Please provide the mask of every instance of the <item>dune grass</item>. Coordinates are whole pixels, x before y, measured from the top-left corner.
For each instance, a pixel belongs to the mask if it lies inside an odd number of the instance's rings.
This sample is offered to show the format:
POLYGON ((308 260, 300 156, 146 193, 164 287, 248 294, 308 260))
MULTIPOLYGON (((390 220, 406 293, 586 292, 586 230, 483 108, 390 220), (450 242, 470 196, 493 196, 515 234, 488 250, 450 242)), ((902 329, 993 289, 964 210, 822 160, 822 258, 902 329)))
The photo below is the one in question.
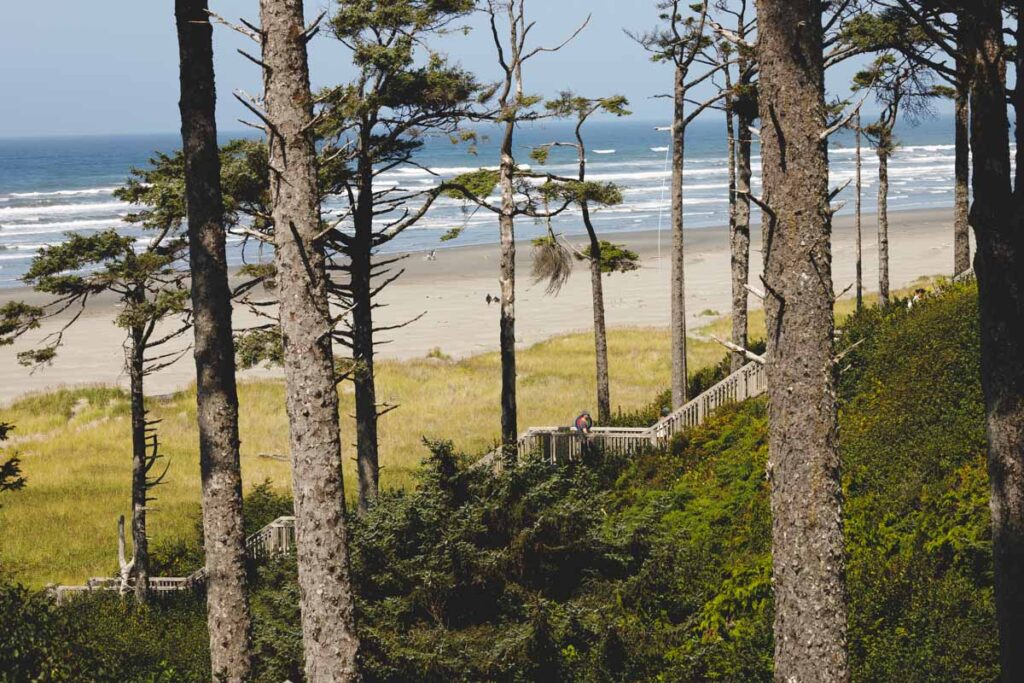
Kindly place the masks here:
MULTIPOLYGON (((130 429, 128 397, 117 388, 89 387, 29 396, 0 412, 0 419, 17 425, 10 450, 19 453, 28 482, 25 490, 4 496, 0 510, 0 569, 30 586, 82 582, 86 577, 109 575, 116 566, 116 518, 121 514, 129 515, 130 429)), ((382 487, 407 487, 426 452, 422 439, 448 439, 465 452, 479 455, 494 446, 499 437, 500 358, 495 352, 458 360, 446 359, 442 351, 428 358, 406 361, 381 361, 378 366, 378 397, 400 407, 381 419, 382 487)), ((594 408, 593 347, 589 333, 556 337, 520 351, 518 359, 519 426, 569 424, 579 411, 594 408)), ((153 546, 189 535, 198 516, 199 484, 195 397, 193 389, 150 403, 150 419, 160 419, 161 452, 171 461, 166 483, 158 488, 148 522, 153 546)), ((289 464, 264 456, 288 453, 288 427, 283 405, 283 385, 278 379, 240 383, 242 466, 246 490, 267 479, 280 488, 290 488, 289 464)), ((613 404, 629 411, 647 403, 669 383, 668 332, 656 329, 613 329, 609 338, 613 404)), ((350 503, 355 493, 352 385, 341 385, 345 478, 350 503)), ((712 341, 693 340, 690 362, 694 370, 717 361, 724 351, 712 341)))
MULTIPOLYGON (((50 583, 78 583, 90 576, 111 575, 116 567, 116 518, 121 514, 130 515, 130 422, 127 395, 116 388, 88 387, 29 396, 0 411, 0 420, 16 424, 13 444, 6 450, 19 453, 28 482, 25 489, 0 499, 0 570, 35 588, 50 583)), ((422 439, 450 440, 463 452, 479 455, 496 445, 499 437, 500 360, 497 352, 451 360, 441 348, 418 360, 378 362, 378 399, 400 407, 382 418, 380 427, 381 483, 386 488, 405 488, 413 482, 414 471, 427 452, 422 439)), ((583 409, 595 409, 593 336, 583 333, 560 336, 521 350, 518 356, 519 427, 567 424, 583 409)), ((158 420, 162 450, 171 464, 165 484, 159 487, 148 522, 152 546, 189 536, 200 513, 195 388, 150 403, 150 417, 158 420)), ((283 386, 280 380, 245 381, 239 385, 242 470, 246 490, 266 479, 284 490, 290 487, 289 463, 264 456, 288 454, 288 427, 283 405, 283 386)), ((643 407, 670 384, 669 340, 666 329, 611 329, 609 339, 613 405, 627 411, 643 407)), ((719 361, 725 352, 710 337, 728 338, 731 323, 726 316, 696 331, 688 349, 691 372, 719 361)), ((353 399, 351 384, 341 385, 345 483, 350 504, 355 494, 353 399)), ((751 310, 751 337, 764 336, 764 312, 751 310)), ((840 320, 855 308, 851 299, 837 302, 837 316, 840 320)))

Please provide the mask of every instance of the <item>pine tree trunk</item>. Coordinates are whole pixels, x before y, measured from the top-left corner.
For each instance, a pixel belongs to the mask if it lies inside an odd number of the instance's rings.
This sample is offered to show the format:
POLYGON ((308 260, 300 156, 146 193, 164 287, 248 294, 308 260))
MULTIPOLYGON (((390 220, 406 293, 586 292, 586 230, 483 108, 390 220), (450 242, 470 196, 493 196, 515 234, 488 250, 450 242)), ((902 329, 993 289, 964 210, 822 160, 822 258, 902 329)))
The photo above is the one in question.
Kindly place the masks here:
POLYGON ((227 270, 219 158, 215 112, 216 101, 211 28, 206 0, 175 0, 179 44, 181 93, 180 106, 188 216, 194 349, 197 377, 197 420, 199 430, 208 625, 213 678, 237 683, 249 679, 251 619, 247 597, 244 527, 242 517, 242 490, 239 455, 238 411, 230 293, 227 270))
MULTIPOLYGON (((742 285, 737 278, 737 263, 735 246, 737 225, 736 214, 737 175, 734 103, 730 68, 725 68, 724 73, 726 94, 723 103, 726 125, 727 155, 727 189, 729 200, 728 216, 729 220, 728 227, 730 243, 731 285, 732 341, 739 346, 745 346, 745 341, 737 342, 736 316, 739 293, 737 287, 742 289, 742 285)), ((730 356, 730 368, 734 372, 742 367, 744 363, 743 353, 733 352, 730 356)))
POLYGON ((514 165, 513 148, 514 122, 507 122, 505 128, 501 148, 501 157, 499 171, 499 184, 502 200, 499 219, 500 245, 500 348, 502 383, 501 388, 501 421, 503 452, 503 461, 506 466, 513 465, 517 459, 516 446, 518 438, 516 388, 515 319, 515 266, 516 250, 514 229, 515 196, 513 184, 514 165))
POLYGON ((671 328, 670 337, 672 364, 671 387, 673 409, 682 406, 687 400, 687 350, 684 257, 685 253, 684 234, 683 176, 685 155, 685 71, 677 66, 675 72, 674 99, 672 170, 671 188, 672 196, 672 242, 670 298, 671 304, 671 328))
POLYGON ((966 55, 963 55, 964 47, 962 38, 958 38, 958 57, 956 61, 957 79, 955 105, 955 199, 954 222, 954 276, 964 272, 971 267, 970 258, 969 188, 970 176, 970 108, 969 104, 970 90, 970 72, 966 55))
POLYGON ((354 624, 354 601, 349 572, 338 406, 332 340, 333 323, 329 309, 323 245, 316 237, 320 231, 316 155, 311 130, 313 117, 301 0, 260 0, 260 16, 262 25, 266 112, 273 128, 268 140, 281 331, 283 337, 286 407, 289 420, 297 543, 297 557, 306 680, 320 682, 360 680, 357 665, 358 639, 354 624))
MULTIPOLYGON (((749 300, 748 291, 742 285, 749 282, 751 230, 751 203, 750 196, 752 181, 752 128, 755 122, 751 103, 743 101, 740 106, 737 118, 738 135, 737 158, 737 190, 735 210, 735 233, 731 247, 734 295, 733 306, 733 342, 746 346, 749 340, 749 300), (739 283, 742 293, 735 289, 739 283), (737 294, 743 298, 741 303, 737 294)), ((741 63, 741 70, 746 68, 741 63)))
POLYGON ((595 345, 597 399, 598 423, 607 426, 611 421, 609 365, 603 289, 601 251, 600 242, 592 223, 588 203, 582 202, 581 208, 590 243, 589 264, 592 289, 595 345))
POLYGON ((886 305, 890 302, 888 225, 887 202, 889 188, 888 167, 889 154, 884 148, 887 143, 881 141, 878 152, 879 162, 879 184, 877 198, 878 256, 879 278, 879 293, 881 302, 886 305))
MULTIPOLYGON (((1024 328, 1024 199, 1012 190, 1007 111, 1001 5, 997 0, 981 0, 971 4, 972 26, 969 43, 973 71, 971 115, 974 201, 970 221, 975 231, 977 249, 975 263, 979 291, 983 388, 986 410, 996 609, 999 631, 1002 681, 1024 681, 1024 328)), ((1014 101, 1018 123, 1024 119, 1024 107, 1014 101)), ((1018 166, 1024 151, 1018 146, 1018 166)))
POLYGON ((130 394, 132 443, 132 522, 131 526, 133 549, 133 566, 132 571, 135 581, 134 590, 137 601, 142 604, 148 599, 149 585, 149 567, 146 500, 147 496, 146 483, 147 479, 146 464, 147 455, 146 438, 146 416, 144 394, 144 333, 142 329, 135 328, 130 331, 131 340, 128 351, 128 362, 130 394))
POLYGON ((837 436, 837 414, 833 360, 834 317, 831 263, 827 141, 819 137, 826 126, 820 4, 817 0, 758 0, 758 44, 764 200, 772 210, 764 218, 766 299, 768 339, 767 368, 770 409, 768 474, 771 484, 774 606, 775 680, 781 683, 827 683, 848 681, 842 503, 837 436))
MULTIPOLYGON (((748 327, 747 318, 748 294, 746 287, 749 277, 749 198, 742 198, 747 201, 745 219, 741 222, 741 215, 739 188, 740 183, 737 158, 738 147, 736 134, 734 98, 731 94, 726 97, 727 145, 730 207, 729 214, 732 309, 732 343, 740 347, 747 348, 748 327)), ((746 360, 742 353, 734 352, 731 356, 730 368, 734 372, 745 366, 746 360)), ((731 84, 727 79, 726 88, 731 90, 731 84)), ((747 142, 749 153, 749 138, 747 142)))
POLYGON ((352 349, 354 364, 353 378, 355 393, 356 437, 359 492, 358 511, 363 515, 378 497, 379 485, 378 419, 374 367, 374 348, 372 303, 372 165, 363 175, 355 224, 356 234, 351 248, 350 283, 353 308, 351 317, 352 349))
POLYGON ((856 277, 856 310, 860 311, 863 307, 863 260, 862 227, 862 194, 863 190, 862 175, 862 133, 860 112, 858 109, 855 118, 856 154, 855 189, 856 194, 855 205, 855 237, 856 261, 855 265, 856 277))

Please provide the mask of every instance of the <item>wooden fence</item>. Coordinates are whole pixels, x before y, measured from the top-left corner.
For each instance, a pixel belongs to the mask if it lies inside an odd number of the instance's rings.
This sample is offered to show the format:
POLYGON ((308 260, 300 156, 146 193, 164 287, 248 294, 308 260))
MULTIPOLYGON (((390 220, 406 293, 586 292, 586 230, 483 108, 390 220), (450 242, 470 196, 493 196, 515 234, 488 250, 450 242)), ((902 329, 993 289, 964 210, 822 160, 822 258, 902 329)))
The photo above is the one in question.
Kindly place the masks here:
MULTIPOLYGON (((261 562, 272 556, 290 552, 295 546, 295 517, 288 516, 278 518, 246 539, 246 552, 250 561, 261 562)), ((150 577, 149 582, 150 591, 157 593, 178 591, 195 588, 204 585, 207 577, 207 568, 203 567, 184 577, 150 577)), ((88 580, 85 586, 66 586, 62 585, 50 587, 51 593, 59 604, 71 596, 84 593, 100 591, 119 591, 121 587, 120 579, 105 577, 93 577, 88 580)))
MULTIPOLYGON (((706 418, 723 405, 739 402, 762 395, 767 388, 764 366, 758 363, 750 363, 727 377, 648 428, 595 428, 584 436, 571 427, 532 427, 519 437, 516 447, 518 457, 522 458, 538 452, 546 459, 553 462, 578 458, 585 447, 599 449, 615 455, 631 455, 644 449, 662 446, 676 434, 686 429, 702 424, 706 418)), ((477 466, 500 467, 502 449, 500 445, 477 462, 477 466)))

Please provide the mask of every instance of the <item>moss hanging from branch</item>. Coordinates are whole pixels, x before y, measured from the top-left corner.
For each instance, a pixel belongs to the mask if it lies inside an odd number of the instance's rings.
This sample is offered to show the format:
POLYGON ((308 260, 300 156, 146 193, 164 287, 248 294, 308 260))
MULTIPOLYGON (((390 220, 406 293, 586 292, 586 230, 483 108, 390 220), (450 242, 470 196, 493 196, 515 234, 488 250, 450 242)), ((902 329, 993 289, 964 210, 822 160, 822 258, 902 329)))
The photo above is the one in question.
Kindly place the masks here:
POLYGON ((563 245, 559 243, 555 235, 550 232, 546 236, 538 238, 533 241, 532 262, 532 274, 535 284, 546 281, 546 292, 549 296, 558 294, 571 275, 572 269, 572 253, 563 245))

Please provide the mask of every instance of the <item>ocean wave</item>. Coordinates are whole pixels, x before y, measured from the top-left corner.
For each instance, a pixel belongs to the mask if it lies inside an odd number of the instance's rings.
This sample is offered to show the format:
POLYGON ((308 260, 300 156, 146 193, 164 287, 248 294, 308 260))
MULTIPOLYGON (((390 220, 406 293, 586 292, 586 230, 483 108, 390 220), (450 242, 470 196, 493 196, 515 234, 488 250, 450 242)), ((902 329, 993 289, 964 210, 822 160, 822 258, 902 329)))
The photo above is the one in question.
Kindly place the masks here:
POLYGON ((120 217, 107 219, 89 219, 55 222, 10 223, 0 226, 0 239, 6 236, 55 233, 73 232, 79 230, 86 230, 117 226, 121 223, 120 217))
POLYGON ((119 201, 101 202, 40 206, 0 207, 0 224, 7 218, 36 219, 45 218, 51 215, 67 215, 105 213, 113 213, 125 210, 129 205, 119 201))
POLYGON ((21 192, 9 193, 9 197, 21 199, 28 198, 56 197, 71 196, 88 196, 95 195, 112 194, 116 187, 98 187, 96 188, 91 188, 67 190, 27 192, 21 192))

